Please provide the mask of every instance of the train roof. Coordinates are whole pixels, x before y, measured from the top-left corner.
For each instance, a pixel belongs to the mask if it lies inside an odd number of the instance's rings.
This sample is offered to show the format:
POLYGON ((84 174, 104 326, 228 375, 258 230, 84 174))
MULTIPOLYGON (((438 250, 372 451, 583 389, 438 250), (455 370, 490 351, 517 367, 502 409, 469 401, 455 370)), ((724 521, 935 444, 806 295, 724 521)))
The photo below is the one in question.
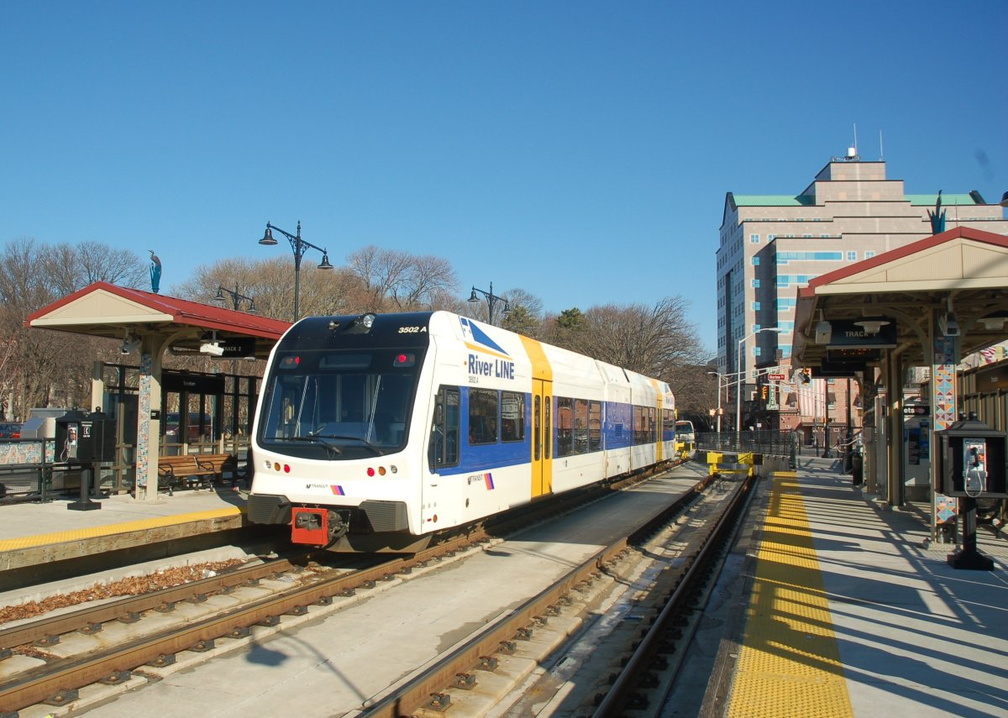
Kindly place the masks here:
POLYGON ((603 374, 609 381, 632 384, 643 383, 654 384, 659 392, 671 396, 672 392, 666 382, 580 353, 521 335, 504 328, 444 310, 422 312, 378 313, 306 317, 294 324, 284 337, 284 342, 302 340, 314 343, 323 333, 334 337, 358 334, 401 344, 426 344, 429 335, 450 337, 491 353, 506 355, 522 350, 525 342, 536 342, 551 362, 573 367, 582 367, 603 374), (427 331, 401 331, 420 327, 427 331))

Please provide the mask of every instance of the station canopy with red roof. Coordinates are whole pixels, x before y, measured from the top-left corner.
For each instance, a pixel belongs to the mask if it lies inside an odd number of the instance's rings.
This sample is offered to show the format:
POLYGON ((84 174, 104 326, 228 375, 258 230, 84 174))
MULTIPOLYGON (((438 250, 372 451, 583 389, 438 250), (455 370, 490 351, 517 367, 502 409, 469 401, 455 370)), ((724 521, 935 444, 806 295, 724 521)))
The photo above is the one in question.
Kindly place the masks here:
POLYGON ((968 227, 958 227, 822 275, 798 290, 792 356, 795 366, 819 368, 837 358, 843 363, 844 353, 855 354, 871 350, 870 336, 855 349, 846 349, 837 329, 841 327, 854 328, 852 335, 871 325, 879 336, 886 336, 887 350, 898 349, 909 362, 927 366, 933 317, 946 321, 954 317, 959 339, 960 357, 1005 340, 1008 323, 1008 237, 968 227), (833 328, 831 341, 817 344, 817 328, 823 322, 833 328))
POLYGON ((115 339, 124 341, 131 337, 152 336, 162 338, 173 351, 197 353, 204 342, 216 340, 222 343, 254 339, 256 358, 266 358, 273 346, 290 326, 289 322, 136 289, 118 286, 104 282, 96 282, 29 315, 25 321, 26 326, 115 339))

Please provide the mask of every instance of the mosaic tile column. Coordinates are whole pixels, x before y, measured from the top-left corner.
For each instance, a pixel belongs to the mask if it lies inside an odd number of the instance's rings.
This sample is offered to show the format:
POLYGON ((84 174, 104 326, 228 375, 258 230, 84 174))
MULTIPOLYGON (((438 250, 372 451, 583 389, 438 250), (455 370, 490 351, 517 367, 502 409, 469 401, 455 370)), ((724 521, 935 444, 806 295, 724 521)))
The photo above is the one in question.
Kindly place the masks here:
MULTIPOLYGON (((956 370, 957 362, 956 337, 944 336, 933 320, 933 357, 931 391, 931 401, 933 420, 933 431, 945 430, 957 420, 957 403, 956 370)), ((937 463, 934 453, 937 449, 937 441, 931 440, 932 450, 931 463, 932 471, 932 537, 937 538, 938 526, 954 522, 957 514, 957 499, 939 493, 935 468, 937 463)))
POLYGON ((136 491, 135 496, 137 500, 155 499, 157 493, 156 478, 156 455, 153 464, 154 481, 153 490, 148 494, 147 488, 151 467, 150 449, 151 445, 150 429, 152 374, 152 355, 145 351, 141 354, 139 381, 138 416, 136 459, 136 491))

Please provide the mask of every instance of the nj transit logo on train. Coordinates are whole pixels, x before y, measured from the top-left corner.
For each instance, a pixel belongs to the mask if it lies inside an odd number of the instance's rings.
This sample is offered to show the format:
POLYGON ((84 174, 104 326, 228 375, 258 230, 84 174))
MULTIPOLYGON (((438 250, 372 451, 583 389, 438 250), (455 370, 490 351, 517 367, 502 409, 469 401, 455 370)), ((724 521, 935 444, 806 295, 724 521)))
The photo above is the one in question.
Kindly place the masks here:
POLYGON ((471 379, 486 377, 509 379, 513 380, 515 376, 515 365, 505 350, 495 342, 474 322, 460 316, 460 322, 467 347, 470 351, 467 358, 467 366, 471 379), (481 354, 492 356, 484 358, 481 354))

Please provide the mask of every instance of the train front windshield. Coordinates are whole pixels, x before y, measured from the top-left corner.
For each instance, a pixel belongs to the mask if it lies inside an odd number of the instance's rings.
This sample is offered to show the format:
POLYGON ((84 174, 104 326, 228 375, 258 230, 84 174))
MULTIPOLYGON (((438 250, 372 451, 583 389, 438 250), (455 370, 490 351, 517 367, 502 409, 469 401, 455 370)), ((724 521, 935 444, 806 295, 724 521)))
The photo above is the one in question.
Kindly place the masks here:
POLYGON ((408 351, 388 348, 290 351, 277 354, 266 382, 259 426, 258 441, 263 448, 294 456, 336 461, 378 456, 401 450, 405 445, 421 365, 422 350, 412 346, 408 351))

